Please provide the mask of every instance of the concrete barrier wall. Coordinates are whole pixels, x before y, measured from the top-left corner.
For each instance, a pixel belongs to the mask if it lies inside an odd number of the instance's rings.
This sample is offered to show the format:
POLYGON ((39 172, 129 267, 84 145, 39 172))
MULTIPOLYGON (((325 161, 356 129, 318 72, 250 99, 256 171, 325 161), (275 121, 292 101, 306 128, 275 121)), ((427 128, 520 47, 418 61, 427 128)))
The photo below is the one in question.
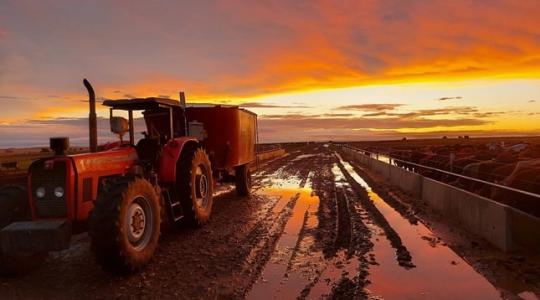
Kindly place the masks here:
POLYGON ((402 190, 411 194, 415 197, 420 197, 421 195, 423 181, 421 175, 407 171, 397 166, 389 165, 390 181, 393 185, 399 186, 402 190))
POLYGON ((389 179, 390 177, 390 165, 386 163, 373 159, 372 160, 370 169, 378 173, 384 177, 384 178, 389 179))
POLYGON ((540 219, 505 205, 492 200, 406 170, 377 160, 353 150, 344 148, 355 160, 361 163, 371 170, 378 173, 389 180, 392 184, 397 186, 428 204, 431 208, 468 231, 477 234, 500 249, 506 252, 518 247, 523 247, 540 251, 540 219))
POLYGON ((540 219, 512 208, 509 210, 510 218, 510 227, 512 239, 516 244, 524 247, 530 249, 540 252, 540 219))
POLYGON ((509 223, 509 216, 510 208, 507 206, 443 183, 423 177, 422 200, 426 202, 431 208, 449 219, 454 221, 467 230, 479 235, 503 251, 509 251, 513 248, 509 223))
MULTIPOLYGON (((491 200, 451 186, 446 187, 450 190, 450 204, 449 217, 459 222, 461 226, 471 232, 478 234, 503 251, 509 251, 513 248, 510 231, 509 212, 509 207, 491 200)), ((445 212, 440 213, 445 214, 445 212)))

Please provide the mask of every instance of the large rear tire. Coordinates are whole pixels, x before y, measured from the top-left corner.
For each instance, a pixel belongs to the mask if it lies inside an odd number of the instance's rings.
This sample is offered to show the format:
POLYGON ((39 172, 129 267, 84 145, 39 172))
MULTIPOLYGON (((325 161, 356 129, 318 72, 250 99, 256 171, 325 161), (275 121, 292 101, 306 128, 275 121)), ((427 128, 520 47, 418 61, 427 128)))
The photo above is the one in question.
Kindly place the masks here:
MULTIPOLYGON (((18 186, 5 186, 0 189, 0 229, 1 229, 13 222, 22 221, 29 218, 28 201, 27 192, 25 188, 18 186)), ((46 258, 47 253, 43 253, 20 253, 14 254, 0 253, 0 274, 8 276, 17 276, 26 274, 40 266, 46 258)))
POLYGON ((98 196, 95 207, 89 219, 89 231, 92 241, 92 249, 98 262, 109 270, 120 272, 127 272, 136 270, 147 264, 151 259, 157 247, 160 233, 161 218, 160 209, 160 199, 155 189, 147 180, 141 179, 120 178, 109 186, 98 196))
POLYGON ((251 192, 251 172, 248 164, 244 164, 246 165, 242 165, 235 168, 235 179, 236 191, 239 196, 250 196, 251 192))
POLYGON ((202 148, 198 148, 194 145, 187 145, 183 151, 179 162, 179 166, 177 174, 177 182, 178 192, 186 220, 192 226, 199 227, 206 223, 209 219, 211 214, 213 202, 213 181, 211 165, 208 155, 202 148))

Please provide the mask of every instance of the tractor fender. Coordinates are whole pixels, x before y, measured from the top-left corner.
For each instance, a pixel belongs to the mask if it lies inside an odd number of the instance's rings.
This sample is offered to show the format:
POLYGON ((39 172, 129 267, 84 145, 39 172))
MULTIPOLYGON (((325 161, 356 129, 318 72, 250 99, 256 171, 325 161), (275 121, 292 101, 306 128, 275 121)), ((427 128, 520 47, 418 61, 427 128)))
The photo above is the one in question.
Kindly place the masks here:
POLYGON ((159 172, 158 174, 160 181, 168 183, 174 183, 176 180, 176 171, 177 163, 180 158, 182 151, 187 144, 191 143, 198 144, 198 139, 191 137, 181 137, 170 140, 163 148, 162 154, 159 160, 159 172))

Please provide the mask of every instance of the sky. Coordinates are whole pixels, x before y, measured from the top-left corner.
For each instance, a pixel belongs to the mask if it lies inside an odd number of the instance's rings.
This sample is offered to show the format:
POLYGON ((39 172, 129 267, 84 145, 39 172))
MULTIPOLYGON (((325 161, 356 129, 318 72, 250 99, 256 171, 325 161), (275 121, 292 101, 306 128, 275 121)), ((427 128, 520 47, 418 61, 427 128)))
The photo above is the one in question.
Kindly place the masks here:
MULTIPOLYGON (((540 0, 371 1, 133 1, 1 0, 0 5, 0 148, 47 145, 49 136, 66 135, 76 144, 87 144, 87 96, 81 80, 87 77, 93 84, 99 99, 158 96, 177 99, 179 90, 186 91, 188 103, 208 102, 240 105, 259 114, 260 141, 271 142, 317 140, 370 140, 451 136, 536 135, 540 127, 540 0)), ((100 144, 114 138, 108 133, 107 110, 98 108, 100 144)))

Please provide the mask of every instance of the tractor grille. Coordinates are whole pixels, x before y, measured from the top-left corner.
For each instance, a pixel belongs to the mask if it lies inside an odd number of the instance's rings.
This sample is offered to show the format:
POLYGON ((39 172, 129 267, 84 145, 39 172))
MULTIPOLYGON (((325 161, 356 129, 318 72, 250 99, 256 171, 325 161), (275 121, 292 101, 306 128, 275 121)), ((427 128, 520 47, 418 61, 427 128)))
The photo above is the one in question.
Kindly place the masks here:
POLYGON ((47 218, 66 217, 67 212, 66 205, 66 169, 67 165, 65 161, 55 161, 53 166, 45 166, 45 161, 40 161, 33 166, 31 178, 32 192, 32 198, 36 214, 38 217, 47 218), (55 196, 54 191, 56 187, 61 187, 64 191, 64 195, 60 197, 55 196), (45 189, 45 193, 44 197, 40 198, 36 196, 37 190, 41 187, 45 189))

